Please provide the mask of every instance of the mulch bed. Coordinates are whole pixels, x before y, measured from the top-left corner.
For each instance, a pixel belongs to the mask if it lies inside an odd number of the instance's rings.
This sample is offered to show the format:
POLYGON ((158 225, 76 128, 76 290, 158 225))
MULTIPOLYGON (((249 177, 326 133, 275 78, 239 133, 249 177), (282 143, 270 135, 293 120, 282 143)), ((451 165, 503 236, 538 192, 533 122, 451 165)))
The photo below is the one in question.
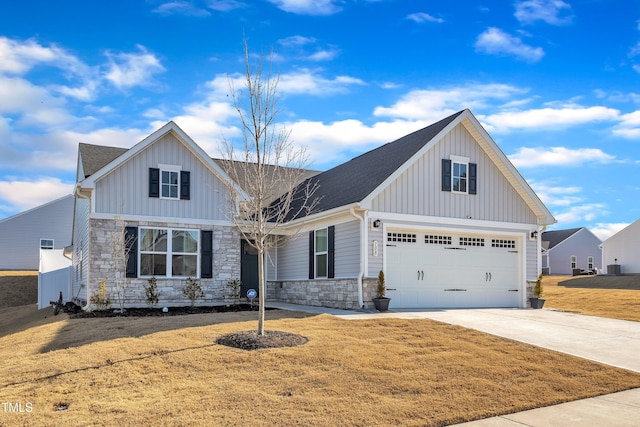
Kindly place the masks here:
POLYGON ((303 336, 286 332, 278 331, 265 331, 263 335, 258 335, 257 331, 253 330, 251 331, 235 332, 218 338, 215 343, 244 350, 254 350, 271 348, 292 347, 302 345, 308 342, 307 338, 303 336))
MULTIPOLYGON (((248 304, 236 304, 232 305, 208 306, 195 306, 169 307, 167 312, 163 312, 163 308, 126 308, 124 312, 120 312, 118 309, 100 310, 96 310, 89 312, 79 312, 72 315, 71 318, 97 318, 120 317, 144 317, 155 316, 162 317, 209 313, 219 313, 249 311, 257 311, 259 306, 248 304)), ((265 310, 275 310, 275 309, 267 307, 265 310)))

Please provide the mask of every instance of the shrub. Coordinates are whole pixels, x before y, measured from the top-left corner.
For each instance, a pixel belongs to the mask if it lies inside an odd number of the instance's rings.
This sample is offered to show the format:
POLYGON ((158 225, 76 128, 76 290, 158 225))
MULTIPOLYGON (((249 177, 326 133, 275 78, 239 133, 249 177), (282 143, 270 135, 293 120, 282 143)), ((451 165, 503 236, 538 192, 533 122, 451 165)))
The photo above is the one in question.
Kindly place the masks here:
POLYGON ((189 277, 186 281, 186 285, 183 289, 183 295, 188 298, 191 302, 191 307, 195 306, 195 301, 199 298, 204 297, 204 293, 200 285, 196 280, 189 277))
POLYGON ((540 274, 537 279, 533 290, 533 294, 535 298, 541 298, 543 293, 542 278, 542 274, 540 274))
POLYGON ((148 285, 143 285, 145 290, 146 302, 150 307, 154 307, 158 303, 159 299, 159 292, 157 286, 157 277, 153 276, 148 279, 148 285))
POLYGON ((230 293, 228 296, 232 298, 234 302, 234 304, 238 305, 239 304, 241 289, 241 281, 238 279, 228 280, 227 285, 230 289, 230 293))
POLYGON ((107 291, 106 279, 102 278, 104 279, 100 279, 98 287, 98 292, 90 297, 90 302, 96 306, 97 310, 107 310, 111 305, 110 295, 107 291))
POLYGON ((384 273, 381 269, 379 272, 376 289, 376 297, 379 298, 384 298, 386 293, 386 290, 385 277, 384 273))

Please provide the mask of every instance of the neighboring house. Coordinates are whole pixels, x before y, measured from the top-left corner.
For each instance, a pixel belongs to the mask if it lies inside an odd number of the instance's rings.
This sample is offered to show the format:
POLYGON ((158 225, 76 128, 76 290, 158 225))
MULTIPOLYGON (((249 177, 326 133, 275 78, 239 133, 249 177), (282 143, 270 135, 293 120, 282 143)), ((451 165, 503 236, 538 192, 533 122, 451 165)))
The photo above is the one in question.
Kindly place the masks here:
POLYGON ((640 219, 611 236, 603 243, 602 248, 603 264, 608 274, 640 274, 640 219))
POLYGON ((71 243, 74 198, 71 194, 31 209, 0 221, 0 270, 38 270, 40 261, 40 249, 62 249, 71 243))
MULTIPOLYGON (((316 211, 303 218, 291 218, 283 232, 299 232, 298 237, 286 241, 267 255, 267 300, 343 308, 371 307, 378 271, 385 270, 391 307, 526 307, 533 283, 541 269, 539 231, 556 220, 469 110, 463 110, 434 124, 357 157, 330 170, 311 177, 319 186, 316 196, 320 198, 316 211)), ((172 121, 129 150, 80 144, 74 236, 74 291, 85 304, 104 277, 111 288, 116 275, 110 242, 123 230, 135 239, 126 271, 128 279, 127 305, 145 305, 144 286, 152 275, 158 278, 161 305, 181 305, 187 303, 181 291, 187 277, 196 277, 205 291, 202 305, 229 301, 227 281, 249 275, 246 270, 255 269, 256 256, 240 238, 240 233, 227 218, 231 211, 224 183, 228 179, 221 167, 172 121)), ((239 183, 233 190, 246 197, 239 183)))
POLYGON ((543 274, 560 275, 573 275, 582 272, 596 272, 602 269, 602 254, 601 247, 602 241, 589 230, 584 227, 570 229, 549 231, 542 233, 542 264, 543 274))

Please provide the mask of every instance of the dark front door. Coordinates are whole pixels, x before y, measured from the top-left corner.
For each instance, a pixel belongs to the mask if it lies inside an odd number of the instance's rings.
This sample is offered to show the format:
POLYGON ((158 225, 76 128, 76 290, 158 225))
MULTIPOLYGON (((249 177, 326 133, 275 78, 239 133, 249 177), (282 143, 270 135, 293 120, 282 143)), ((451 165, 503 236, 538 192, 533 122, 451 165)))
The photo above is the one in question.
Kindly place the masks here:
POLYGON ((259 290, 258 261, 258 251, 245 240, 241 240, 241 280, 242 284, 241 289, 241 298, 246 298, 248 289, 255 289, 257 293, 259 290))

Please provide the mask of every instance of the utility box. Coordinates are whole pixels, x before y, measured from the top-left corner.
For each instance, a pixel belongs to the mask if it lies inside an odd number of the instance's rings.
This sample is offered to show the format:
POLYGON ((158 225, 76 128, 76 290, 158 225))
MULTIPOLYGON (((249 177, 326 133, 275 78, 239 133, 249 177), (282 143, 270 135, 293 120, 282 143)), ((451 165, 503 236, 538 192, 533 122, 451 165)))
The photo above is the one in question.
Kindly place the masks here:
POLYGON ((607 265, 607 274, 610 275, 621 275, 621 265, 617 264, 610 264, 612 265, 607 265))

